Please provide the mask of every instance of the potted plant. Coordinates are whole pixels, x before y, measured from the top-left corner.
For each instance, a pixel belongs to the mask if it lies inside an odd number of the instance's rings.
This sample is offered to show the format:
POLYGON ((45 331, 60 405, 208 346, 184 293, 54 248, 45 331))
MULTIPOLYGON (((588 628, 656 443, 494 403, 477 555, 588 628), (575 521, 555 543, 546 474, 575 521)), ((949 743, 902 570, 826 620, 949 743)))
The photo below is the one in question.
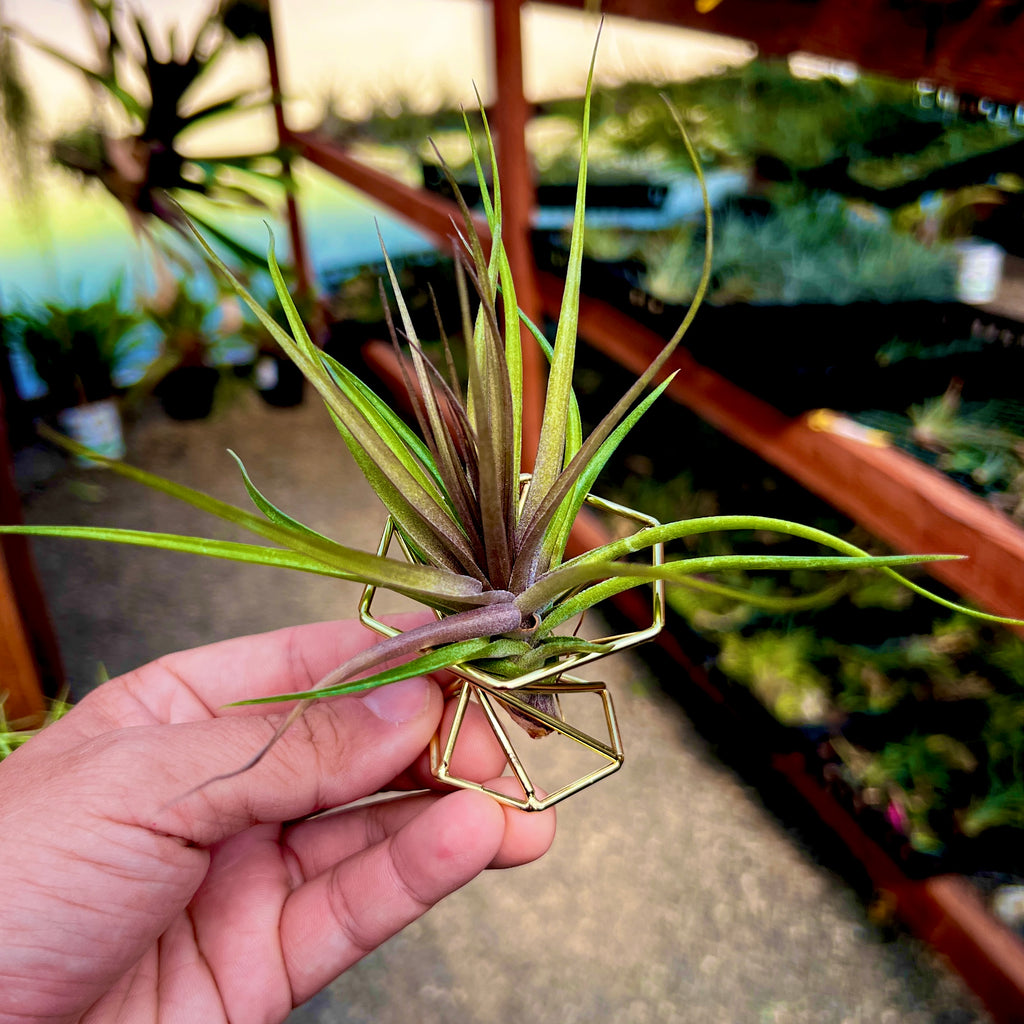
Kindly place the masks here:
MULTIPOLYGON (((663 524, 639 512, 603 504, 629 521, 633 532, 573 558, 565 555, 569 535, 599 473, 616 446, 667 386, 666 380, 649 390, 696 313, 696 303, 664 349, 586 438, 572 388, 582 250, 588 119, 585 111, 578 187, 566 287, 553 344, 517 310, 515 287, 501 237, 502 201, 489 134, 486 153, 495 183, 493 195, 484 188, 483 159, 475 158, 491 235, 489 254, 464 203, 463 239, 456 263, 468 373, 466 385, 425 361, 400 288, 394 297, 408 351, 408 383, 420 430, 414 431, 349 370, 313 345, 284 283, 271 246, 267 261, 291 330, 284 332, 233 277, 238 293, 323 398, 349 450, 384 503, 389 518, 377 553, 358 551, 307 528, 264 496, 239 462, 254 513, 126 465, 109 462, 118 472, 249 530, 276 547, 110 528, 62 527, 3 527, 4 531, 96 539, 174 549, 360 581, 367 586, 360 609, 362 619, 386 638, 338 667, 311 690, 270 699, 295 702, 278 734, 299 716, 307 701, 369 689, 410 676, 449 668, 457 678, 449 693, 457 708, 452 732, 431 745, 436 777, 454 786, 479 789, 479 783, 453 776, 450 765, 469 701, 479 701, 522 788, 521 796, 485 790, 501 802, 527 810, 544 808, 618 769, 624 757, 611 697, 601 682, 582 682, 569 671, 653 636, 663 624, 662 584, 722 569, 882 568, 946 557, 941 555, 873 557, 829 533, 783 520, 731 514, 663 524), (533 737, 559 733, 598 756, 600 767, 546 794, 529 775, 500 713, 504 710, 533 737), (664 562, 662 546, 677 539, 734 529, 774 531, 832 549, 828 555, 726 554, 664 562), (654 589, 652 624, 632 634, 590 640, 570 628, 579 615, 608 597, 643 584, 654 589), (544 413, 532 474, 523 475, 522 346, 537 343, 550 361, 544 413), (434 621, 400 634, 374 619, 370 603, 378 586, 409 597, 436 613, 434 621), (578 692, 598 694, 606 732, 593 736, 564 719, 559 698, 578 692), (468 301, 470 284, 476 290, 476 309, 468 301), (391 553, 393 539, 404 557, 391 553)), ((710 229, 698 300, 706 288, 710 264, 710 229)), ((240 771, 259 761, 261 750, 240 771)), ((207 246, 210 259, 227 271, 207 246)))
POLYGON ((202 419, 210 414, 221 372, 218 366, 217 342, 233 328, 240 328, 240 318, 229 316, 215 297, 206 300, 194 285, 183 280, 173 280, 171 286, 147 300, 143 312, 145 321, 160 337, 160 346, 156 356, 126 396, 126 404, 134 407, 145 395, 156 393, 165 412, 173 419, 184 420, 202 419))
POLYGON ((119 409, 115 396, 114 376, 118 366, 137 340, 132 338, 140 323, 138 315, 122 308, 120 281, 91 303, 52 301, 16 310, 9 318, 10 342, 21 346, 48 395, 47 402, 63 429, 87 446, 111 458, 123 457, 125 450, 119 409))

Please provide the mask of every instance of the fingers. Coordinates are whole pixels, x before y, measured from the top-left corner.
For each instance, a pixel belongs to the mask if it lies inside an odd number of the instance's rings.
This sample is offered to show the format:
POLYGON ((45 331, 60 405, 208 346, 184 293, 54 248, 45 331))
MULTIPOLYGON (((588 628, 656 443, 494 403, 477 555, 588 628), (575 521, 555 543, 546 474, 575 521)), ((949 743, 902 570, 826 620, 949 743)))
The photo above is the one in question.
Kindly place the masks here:
POLYGON ((417 796, 373 809, 359 809, 295 827, 287 839, 306 882, 288 897, 281 919, 282 948, 295 1002, 307 999, 352 964, 493 863, 512 864, 539 857, 552 841, 554 815, 506 811, 487 795, 462 790, 443 797, 417 796))
MULTIPOLYGON (((554 808, 535 812, 529 812, 502 806, 506 821, 505 833, 502 844, 488 865, 491 869, 502 869, 520 866, 537 859, 547 852, 554 840, 556 825, 556 813, 554 808)), ((510 796, 522 797, 522 791, 517 782, 509 776, 491 779, 487 784, 489 788, 510 796)))
MULTIPOLYGON (((365 849, 384 842, 434 803, 445 798, 435 794, 417 794, 361 806, 300 823, 289 828, 283 838, 284 847, 295 856, 295 863, 302 879, 311 879, 343 860, 365 849)), ((537 859, 548 849, 553 839, 556 820, 554 810, 528 813, 512 808, 501 807, 506 820, 502 845, 487 866, 493 868, 514 867, 537 859)), ((507 777, 488 780, 487 786, 511 795, 517 791, 515 781, 507 777)))
MULTIPOLYGON (((292 1008, 289 981, 281 958, 278 927, 282 908, 295 883, 286 857, 281 857, 279 826, 256 826, 213 847, 209 872, 193 898, 188 915, 180 915, 185 927, 194 932, 194 941, 184 943, 186 949, 194 949, 214 980, 219 1002, 230 1008, 232 1021, 283 1021, 292 1008), (253 966, 259 971, 259 983, 254 985, 253 966)), ((180 1020, 203 1021, 203 1016, 182 1014, 180 1020)), ((169 990, 175 979, 161 977, 161 984, 169 990)), ((196 985, 187 975, 189 986, 196 985)))
MULTIPOLYGON (((507 767, 506 758, 480 706, 474 702, 467 707, 452 758, 451 771, 454 776, 479 781, 499 777, 507 767)), ((394 781, 393 789, 448 789, 434 778, 430 769, 430 751, 424 750, 407 772, 394 781)), ((455 704, 449 700, 445 705, 440 731, 439 742, 444 746, 448 740, 455 712, 455 704)))

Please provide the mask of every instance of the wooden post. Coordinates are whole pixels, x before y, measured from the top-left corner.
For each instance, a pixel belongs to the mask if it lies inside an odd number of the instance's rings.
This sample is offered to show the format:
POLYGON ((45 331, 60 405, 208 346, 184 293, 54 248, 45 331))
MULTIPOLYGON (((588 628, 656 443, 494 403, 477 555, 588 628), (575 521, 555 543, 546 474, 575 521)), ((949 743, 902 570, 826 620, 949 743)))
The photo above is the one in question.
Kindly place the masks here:
POLYGON ((3 709, 5 717, 10 721, 38 716, 45 711, 45 701, 37 669, 27 638, 6 561, 0 548, 0 697, 4 698, 3 709))
MULTIPOLYGON (((11 535, 0 539, 0 695, 7 694, 3 711, 8 719, 28 717, 45 711, 44 691, 55 695, 65 682, 62 659, 28 537, 11 535)), ((14 401, 14 387, 5 356, 0 355, 3 366, 0 372, 0 522, 14 524, 23 523, 21 504, 13 473, 7 414, 8 400, 14 401)))
MULTIPOLYGON (((494 111, 498 170, 501 183, 503 220, 502 235, 516 289, 519 306, 531 320, 539 325, 542 311, 531 244, 531 222, 536 203, 536 194, 525 136, 528 108, 524 94, 520 14, 521 0, 493 0, 494 64, 497 93, 494 111)), ((532 469, 539 438, 546 384, 546 375, 543 356, 536 343, 525 343, 524 352, 523 452, 522 461, 524 470, 532 469)))
POLYGON ((298 294, 301 298, 310 299, 314 297, 312 272, 292 176, 292 144, 283 109, 283 99, 273 26, 273 14, 268 3, 267 32, 264 41, 267 53, 268 69, 275 123, 282 168, 282 176, 286 189, 286 211, 292 255, 298 294))

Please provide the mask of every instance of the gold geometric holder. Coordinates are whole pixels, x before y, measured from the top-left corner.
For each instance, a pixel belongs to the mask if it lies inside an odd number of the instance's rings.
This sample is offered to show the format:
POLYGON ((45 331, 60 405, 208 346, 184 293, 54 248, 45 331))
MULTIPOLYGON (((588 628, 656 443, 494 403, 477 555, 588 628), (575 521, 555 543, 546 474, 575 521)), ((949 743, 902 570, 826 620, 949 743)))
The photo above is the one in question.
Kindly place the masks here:
POLYGON ((602 701, 608 733, 607 742, 595 738, 567 723, 525 703, 516 694, 524 691, 497 691, 466 679, 460 679, 456 685, 457 703, 449 737, 443 748, 439 733, 432 738, 430 749, 431 772, 438 780, 453 786, 486 793, 502 804, 528 811, 536 811, 548 808, 618 770, 624 762, 624 756, 610 693, 604 683, 586 681, 563 676, 558 682, 523 689, 546 694, 591 692, 599 694, 602 701), (530 776, 504 724, 497 715, 496 703, 546 727, 552 733, 564 736, 601 756, 603 763, 600 767, 550 793, 539 791, 530 776), (470 702, 474 697, 481 706, 493 733, 501 746, 513 776, 522 788, 524 797, 516 797, 479 783, 451 775, 450 769, 462 723, 470 702))
MULTIPOLYGON (((661 631, 665 621, 664 581, 652 581, 652 624, 636 631, 601 638, 597 642, 610 648, 606 651, 571 654, 554 663, 512 679, 494 676, 470 664, 454 665, 445 670, 458 677, 446 695, 456 701, 455 715, 447 741, 437 734, 430 743, 431 770, 436 779, 453 787, 485 792, 503 805, 530 811, 546 809, 617 771, 625 760, 611 696, 604 683, 586 681, 565 674, 570 670, 648 640, 661 631), (599 767, 550 793, 537 788, 498 713, 499 706, 517 718, 533 723, 540 732, 559 734, 600 757, 599 767), (451 775, 451 766, 467 710, 472 700, 478 703, 506 758, 506 764, 524 792, 522 797, 508 795, 475 781, 451 775), (564 721, 558 708, 557 694, 596 693, 601 699, 607 733, 600 740, 564 721), (531 693, 553 696, 558 718, 524 701, 521 695, 531 693)), ((659 525, 658 520, 623 506, 589 494, 587 504, 634 523, 638 529, 659 525)), ((384 636, 396 636, 400 631, 376 619, 370 610, 376 587, 366 586, 359 605, 360 619, 367 627, 384 636)), ((377 552, 386 555, 395 536, 407 557, 411 555, 389 516, 377 552)), ((651 547, 651 565, 662 565, 664 560, 663 544, 651 547)), ((528 486, 529 478, 524 476, 524 486, 528 486)))

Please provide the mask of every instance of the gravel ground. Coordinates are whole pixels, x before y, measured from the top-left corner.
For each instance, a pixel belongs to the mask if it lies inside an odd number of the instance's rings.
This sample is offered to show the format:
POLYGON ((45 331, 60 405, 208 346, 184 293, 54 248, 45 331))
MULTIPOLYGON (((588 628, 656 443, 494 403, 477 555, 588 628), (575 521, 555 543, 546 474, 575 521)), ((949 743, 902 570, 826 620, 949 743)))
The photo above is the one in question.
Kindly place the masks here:
MULTIPOLYGON (((877 931, 852 887, 820 863, 733 772, 715 759, 710 746, 637 658, 619 656, 599 668, 615 695, 627 757, 624 770, 561 805, 556 845, 542 863, 478 879, 371 955, 289 1018, 290 1024, 444 1022, 499 1024, 506 1021, 739 1024, 978 1024, 989 1020, 971 994, 928 949, 908 936, 877 931)), ((78 693, 93 683, 99 662, 113 675, 171 650, 302 621, 352 615, 357 588, 276 570, 82 542, 37 541, 37 558, 71 678, 78 693)), ((255 482, 276 503, 313 526, 353 545, 375 545, 383 518, 324 413, 313 400, 295 410, 272 410, 248 394, 205 424, 171 423, 152 408, 130 429, 129 458, 136 464, 242 504, 246 497, 226 447, 241 455, 255 482)), ((17 467, 28 521, 99 524, 231 537, 237 535, 189 509, 103 472, 70 469, 58 457, 34 449, 20 454, 17 467)))

